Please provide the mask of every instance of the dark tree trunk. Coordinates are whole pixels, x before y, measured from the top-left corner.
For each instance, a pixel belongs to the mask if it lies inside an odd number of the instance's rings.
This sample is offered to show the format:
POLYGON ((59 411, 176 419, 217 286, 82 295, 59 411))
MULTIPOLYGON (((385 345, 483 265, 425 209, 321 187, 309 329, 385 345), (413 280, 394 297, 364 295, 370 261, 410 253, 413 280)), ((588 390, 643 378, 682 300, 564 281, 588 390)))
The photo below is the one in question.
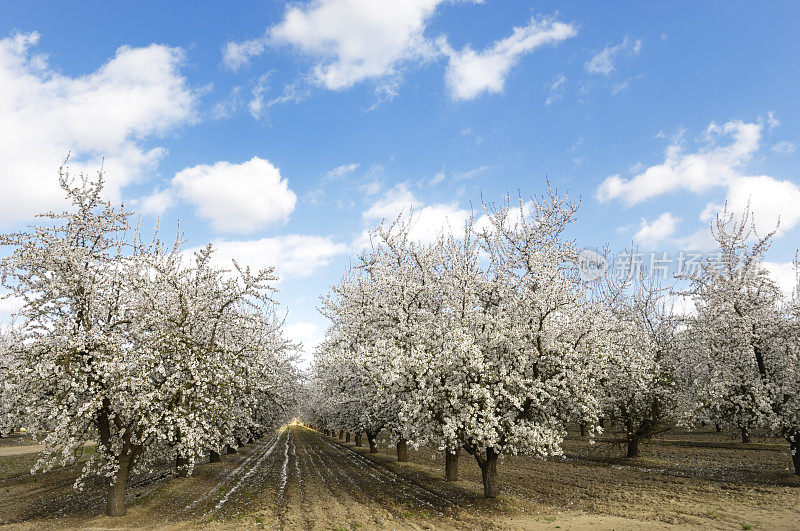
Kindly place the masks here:
POLYGON ((358 447, 362 446, 362 432, 357 432, 355 436, 355 446, 358 447))
POLYGON ((587 427, 585 423, 581 423, 580 426, 580 436, 582 437, 586 437, 587 433, 587 427))
POLYGON ((449 450, 445 450, 445 477, 446 481, 451 482, 458 481, 458 462, 460 451, 460 447, 453 452, 449 450))
POLYGON ((722 428, 720 424, 721 423, 715 423, 715 429, 717 433, 718 433, 722 432, 722 428))
POLYGON ((350 432, 346 432, 345 437, 346 437, 345 442, 347 443, 351 442, 351 434, 350 432))
POLYGON ((750 435, 748 429, 745 427, 740 427, 741 437, 741 441, 744 445, 745 444, 750 442, 750 435))
POLYGON ((107 516, 124 516, 127 511, 125 503, 126 486, 130 468, 130 455, 125 455, 119 458, 119 469, 113 481, 113 484, 109 483, 107 495, 107 516))
POLYGON ((408 462, 408 447, 407 443, 405 439, 399 438, 396 444, 397 456, 397 462, 408 462))
POLYGON ((600 427, 603 428, 605 427, 605 420, 604 418, 600 418, 598 422, 600 427))
POLYGON ((795 472, 796 475, 800 476, 800 430, 794 430, 788 434, 787 439, 790 444, 790 448, 795 472))
POLYGON ((229 445, 226 448, 226 453, 230 454, 234 454, 238 453, 238 451, 236 447, 229 445))
POLYGON ((183 458, 179 453, 176 457, 176 477, 187 477, 187 469, 188 461, 184 456, 183 458))
POLYGON ((639 438, 635 435, 628 439, 627 446, 627 458, 638 458, 640 454, 639 447, 639 438))
POLYGON ((367 431, 367 438, 369 446, 369 453, 376 453, 378 452, 377 445, 377 433, 375 434, 371 434, 367 431))
POLYGON ((220 462, 221 460, 221 456, 219 452, 212 450, 211 449, 209 456, 209 462, 212 463, 220 462))
POLYGON ((495 498, 498 494, 498 489, 496 480, 497 472, 497 465, 498 455, 492 447, 487 448, 485 457, 477 457, 481 454, 476 454, 476 458, 481 469, 484 492, 484 496, 487 498, 495 498))
POLYGON ((344 437, 344 432, 343 430, 339 430, 338 437, 339 439, 343 439, 344 437))
POLYGON ((634 429, 633 421, 629 419, 625 424, 626 430, 627 458, 635 458, 639 457, 639 444, 644 424, 642 424, 638 429, 634 429))

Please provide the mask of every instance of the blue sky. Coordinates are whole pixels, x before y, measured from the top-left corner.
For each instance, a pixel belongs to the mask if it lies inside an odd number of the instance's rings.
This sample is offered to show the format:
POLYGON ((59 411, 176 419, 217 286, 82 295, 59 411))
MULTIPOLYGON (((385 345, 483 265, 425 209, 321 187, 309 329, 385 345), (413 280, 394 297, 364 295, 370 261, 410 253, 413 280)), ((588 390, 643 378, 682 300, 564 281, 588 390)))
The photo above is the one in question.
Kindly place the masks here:
MULTIPOLYGON (((506 193, 541 194, 547 175, 555 187, 584 201, 572 233, 581 245, 675 252, 708 248, 707 222, 726 200, 735 211, 749 202, 763 231, 781 219, 781 227, 768 260, 777 277, 787 287, 800 229, 800 53, 800 5, 796 2, 591 2, 315 0, 302 2, 34 2, 0 3, 0 231, 25 227, 37 212, 59 205, 55 170, 68 151, 73 171, 94 171, 104 156, 110 196, 144 211, 147 226, 160 217, 163 236, 168 237, 179 220, 189 248, 217 241, 221 259, 234 255, 255 266, 276 264, 290 332, 311 347, 326 325, 315 309, 320 295, 341 276, 369 226, 412 205, 419 214, 420 239, 451 223, 457 226, 482 197, 496 202, 506 193)), ((0 301, 0 313, 13 310, 13 301, 0 301)))

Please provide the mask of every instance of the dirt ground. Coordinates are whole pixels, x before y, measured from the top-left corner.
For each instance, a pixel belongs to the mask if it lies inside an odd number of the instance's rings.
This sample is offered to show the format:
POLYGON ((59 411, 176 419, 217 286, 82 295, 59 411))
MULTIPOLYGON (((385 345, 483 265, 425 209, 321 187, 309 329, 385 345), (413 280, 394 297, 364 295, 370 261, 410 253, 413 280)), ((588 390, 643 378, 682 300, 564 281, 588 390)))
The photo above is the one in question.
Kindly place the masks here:
POLYGON ((479 470, 472 456, 461 453, 459 482, 443 482, 443 460, 441 453, 425 448, 410 451, 411 463, 396 463, 389 437, 381 438, 380 453, 374 454, 300 426, 291 426, 227 456, 221 462, 199 466, 190 478, 172 478, 168 467, 157 472, 158 479, 134 478, 128 494, 129 515, 119 518, 104 518, 103 484, 91 481, 83 493, 70 489, 81 464, 34 477, 27 473, 36 458, 33 454, 0 457, 0 524, 13 528, 80 527, 100 528, 139 527, 184 529, 189 527, 295 529, 579 529, 703 528, 732 529, 800 529, 800 479, 790 472, 788 449, 777 439, 757 438, 745 447, 730 434, 672 431, 643 445, 641 459, 622 459, 622 449, 605 441, 591 445, 576 434, 565 442, 565 458, 544 461, 526 457, 506 457, 499 463, 499 478, 503 493, 496 501, 482 499, 479 470))

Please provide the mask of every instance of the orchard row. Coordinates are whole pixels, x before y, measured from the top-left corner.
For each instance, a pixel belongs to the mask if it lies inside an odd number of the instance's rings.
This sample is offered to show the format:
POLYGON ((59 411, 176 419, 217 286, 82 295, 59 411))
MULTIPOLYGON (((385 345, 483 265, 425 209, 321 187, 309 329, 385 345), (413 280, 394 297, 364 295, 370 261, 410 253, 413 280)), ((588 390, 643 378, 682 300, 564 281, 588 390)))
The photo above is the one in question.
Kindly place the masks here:
POLYGON ((616 278, 609 274, 589 283, 582 280, 577 269, 579 250, 566 236, 579 205, 549 190, 547 195, 524 202, 484 206, 482 215, 469 221, 462 232, 422 238, 412 215, 374 229, 370 246, 323 301, 323 311, 333 324, 316 354, 303 416, 307 422, 331 433, 365 433, 374 452, 377 433, 387 429, 397 440, 398 459, 405 459, 408 445, 429 444, 445 452, 447 480, 457 478, 457 459, 462 449, 477 459, 487 498, 498 494, 497 463, 500 454, 560 455, 568 424, 577 423, 592 437, 602 431, 603 419, 612 418, 624 424, 628 457, 637 457, 640 441, 670 426, 704 422, 739 428, 745 441, 752 429, 767 428, 790 444, 795 472, 800 473, 800 299, 784 296, 761 264, 772 235, 755 235, 750 214, 721 214, 711 228, 721 254, 672 286, 657 285, 645 275, 616 278), (678 313, 678 299, 693 309, 678 313))

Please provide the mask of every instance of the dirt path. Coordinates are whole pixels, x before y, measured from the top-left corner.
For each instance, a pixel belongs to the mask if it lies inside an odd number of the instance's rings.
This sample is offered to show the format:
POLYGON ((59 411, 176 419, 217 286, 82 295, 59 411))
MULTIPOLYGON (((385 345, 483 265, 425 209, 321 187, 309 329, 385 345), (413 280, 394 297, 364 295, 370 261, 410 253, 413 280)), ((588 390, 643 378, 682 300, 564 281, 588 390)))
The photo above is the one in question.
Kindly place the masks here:
POLYGON ((29 453, 35 453, 40 451, 44 449, 44 445, 35 444, 33 445, 28 445, 10 446, 0 447, 0 457, 4 457, 29 453))
MULTIPOLYGON (((736 511, 744 511, 770 528, 793 528, 792 503, 784 497, 794 495, 783 487, 759 486, 752 505, 735 486, 678 478, 684 491, 671 497, 665 494, 677 484, 662 488, 657 483, 671 480, 666 476, 592 464, 544 463, 521 457, 503 465, 504 496, 496 500, 482 500, 473 463, 465 459, 462 480, 453 485, 441 481, 439 471, 429 465, 440 461, 438 454, 414 451, 414 463, 399 464, 386 454, 371 454, 301 426, 290 426, 222 458, 220 463, 199 465, 191 477, 173 478, 168 464, 158 480, 136 479, 128 494, 129 515, 114 519, 103 517, 103 485, 97 480, 81 493, 70 489, 79 467, 51 472, 37 480, 21 473, 0 479, 0 523, 23 529, 88 527, 207 528, 323 529, 504 529, 573 528, 620 529, 692 527, 742 528, 743 513, 729 514, 722 508, 713 513, 703 505, 708 495, 728 501, 736 511), (682 519, 668 518, 671 508, 681 510, 682 519)), ((7 459, 33 460, 30 454, 7 459)))

